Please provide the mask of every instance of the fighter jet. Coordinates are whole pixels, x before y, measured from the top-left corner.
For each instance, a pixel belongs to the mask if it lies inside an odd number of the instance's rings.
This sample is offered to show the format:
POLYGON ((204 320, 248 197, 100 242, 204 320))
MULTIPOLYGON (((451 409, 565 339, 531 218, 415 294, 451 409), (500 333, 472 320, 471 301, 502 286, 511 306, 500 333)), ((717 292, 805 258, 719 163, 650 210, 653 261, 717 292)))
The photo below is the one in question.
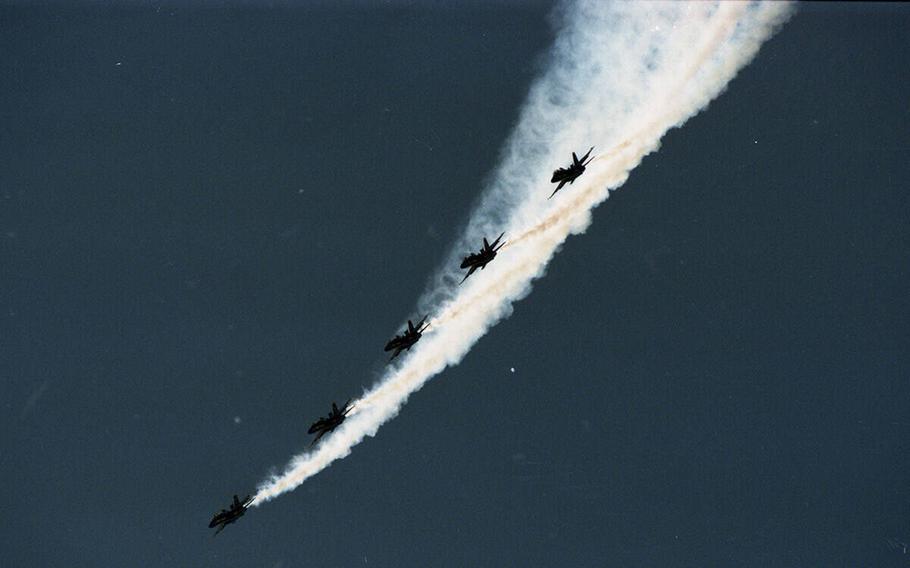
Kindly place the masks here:
POLYGON ((477 268, 484 269, 486 265, 496 257, 498 251, 505 243, 497 245, 505 233, 501 233, 500 235, 492 244, 488 243, 486 238, 483 239, 483 246, 479 252, 470 254, 464 258, 460 266, 462 269, 469 268, 469 270, 461 282, 462 284, 477 268))
POLYGON ((425 316, 416 326, 408 319, 408 327, 402 334, 397 335, 388 342, 384 349, 386 352, 394 350, 393 354, 389 361, 393 360, 404 350, 409 350, 421 338, 423 333, 430 324, 424 324, 428 316, 425 316))
POLYGON ((348 414, 353 408, 350 404, 350 398, 340 410, 334 401, 332 404, 332 409, 328 416, 324 418, 320 418, 312 424, 308 431, 308 434, 318 433, 310 446, 311 447, 314 445, 326 434, 331 432, 344 422, 348 414))
POLYGON ((210 522, 209 528, 218 527, 214 535, 218 534, 229 524, 236 522, 242 516, 243 516, 253 500, 250 495, 246 496, 242 502, 237 497, 236 493, 233 497, 233 502, 228 509, 222 509, 220 513, 216 513, 210 522))
POLYGON ((591 147, 587 153, 580 159, 572 152, 573 162, 568 168, 559 168, 555 170, 551 179, 551 183, 560 182, 548 199, 552 198, 566 183, 573 184, 576 179, 583 174, 587 166, 593 158, 587 159, 594 147, 591 147))

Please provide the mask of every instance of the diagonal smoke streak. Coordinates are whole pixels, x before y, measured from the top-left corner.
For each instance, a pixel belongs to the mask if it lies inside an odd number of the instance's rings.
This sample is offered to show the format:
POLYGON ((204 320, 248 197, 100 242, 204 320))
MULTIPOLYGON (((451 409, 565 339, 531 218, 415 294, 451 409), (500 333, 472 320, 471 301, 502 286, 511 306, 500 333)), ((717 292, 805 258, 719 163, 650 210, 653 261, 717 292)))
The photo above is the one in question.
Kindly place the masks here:
POLYGON ((661 136, 703 109, 754 56, 761 45, 790 14, 790 5, 779 3, 606 3, 584 0, 566 7, 564 21, 545 74, 533 86, 502 161, 449 258, 419 302, 420 312, 433 314, 427 334, 399 366, 391 369, 373 388, 356 401, 351 417, 313 451, 294 456, 284 472, 262 482, 252 504, 259 505, 293 489, 337 459, 347 456, 354 446, 396 415, 408 396, 449 365, 457 364, 487 329, 511 313, 513 303, 530 293, 532 279, 542 276, 550 259, 570 234, 583 232, 591 221, 591 209, 606 199, 610 190, 620 187, 644 156, 658 149, 661 136), (494 236, 505 229, 508 242, 488 272, 480 271, 461 287, 449 268, 457 265, 459 254, 474 247, 481 236, 494 236), (549 173, 573 151, 585 151, 590 144, 598 144, 599 154, 576 184, 567 186, 549 202, 549 173))

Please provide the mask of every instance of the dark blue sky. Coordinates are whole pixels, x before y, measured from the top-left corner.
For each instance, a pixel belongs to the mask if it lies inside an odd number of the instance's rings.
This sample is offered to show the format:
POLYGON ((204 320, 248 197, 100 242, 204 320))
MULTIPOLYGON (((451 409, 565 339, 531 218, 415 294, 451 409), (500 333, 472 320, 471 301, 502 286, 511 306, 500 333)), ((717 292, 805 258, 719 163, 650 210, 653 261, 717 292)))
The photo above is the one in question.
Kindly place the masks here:
POLYGON ((296 491, 253 511, 214 540, 205 524, 234 492, 246 492, 308 443, 307 427, 332 401, 358 394, 384 369, 382 346, 407 314, 469 213, 555 33, 547 5, 382 6, 261 7, 224 3, 205 8, 147 4, 118 9, 99 3, 78 8, 5 5, 0 11, 0 213, 0 555, 7 566, 907 566, 910 560, 896 544, 910 542, 908 251, 910 247, 908 180, 910 10, 902 6, 804 6, 708 110, 675 132, 596 213, 588 234, 571 238, 532 293, 457 366, 430 382, 379 435, 296 491))

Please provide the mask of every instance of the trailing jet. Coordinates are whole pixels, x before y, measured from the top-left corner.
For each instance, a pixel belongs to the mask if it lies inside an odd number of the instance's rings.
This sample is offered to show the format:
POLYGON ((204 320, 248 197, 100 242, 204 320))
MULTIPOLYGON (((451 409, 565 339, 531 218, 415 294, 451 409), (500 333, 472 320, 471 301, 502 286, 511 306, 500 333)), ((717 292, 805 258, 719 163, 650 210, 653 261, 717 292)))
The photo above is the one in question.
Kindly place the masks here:
POLYGON ((389 361, 393 360, 404 350, 409 350, 421 338, 423 333, 430 324, 424 324, 428 316, 425 316, 416 326, 408 319, 408 328, 401 334, 396 336, 387 343, 384 350, 387 351, 395 350, 389 361))
POLYGON ((222 509, 221 512, 215 514, 209 524, 209 528, 218 527, 214 535, 218 534, 229 524, 236 522, 246 511, 253 499, 250 495, 246 496, 242 502, 237 497, 236 493, 233 497, 233 502, 228 509, 222 509))
POLYGON ((308 434, 318 433, 310 446, 311 447, 314 445, 326 434, 331 432, 344 422, 348 414, 353 408, 350 404, 350 398, 340 410, 334 401, 332 404, 332 409, 328 416, 324 418, 320 418, 312 424, 308 431, 308 434))
POLYGON ((555 170, 551 179, 551 183, 560 182, 548 199, 552 198, 566 183, 573 184, 576 179, 583 174, 587 166, 593 158, 587 159, 594 147, 591 147, 587 153, 580 159, 572 152, 573 162, 568 168, 559 168, 555 170))
POLYGON ((500 235, 492 244, 488 243, 486 238, 483 239, 483 246, 478 253, 474 253, 470 254, 464 258, 460 266, 462 269, 469 268, 469 270, 461 282, 462 284, 477 268, 484 269, 486 265, 496 257, 498 251, 505 243, 497 245, 505 233, 501 233, 500 235))

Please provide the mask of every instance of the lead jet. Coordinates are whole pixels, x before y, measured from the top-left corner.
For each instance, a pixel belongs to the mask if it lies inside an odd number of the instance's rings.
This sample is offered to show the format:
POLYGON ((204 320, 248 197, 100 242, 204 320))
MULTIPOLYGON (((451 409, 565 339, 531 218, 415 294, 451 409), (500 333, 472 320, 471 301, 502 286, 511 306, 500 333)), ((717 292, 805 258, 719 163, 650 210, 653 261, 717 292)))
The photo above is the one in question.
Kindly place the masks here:
POLYGON ((428 316, 425 316, 416 326, 408 319, 408 327, 402 334, 397 335, 388 342, 384 349, 386 352, 394 350, 393 354, 389 361, 393 360, 404 350, 409 350, 421 338, 423 333, 430 324, 424 324, 428 316))
POLYGON ((593 158, 587 159, 595 147, 591 147, 587 153, 580 159, 572 152, 573 162, 568 168, 559 168, 555 170, 551 179, 551 183, 559 182, 559 184, 553 192, 548 198, 548 200, 554 196, 566 183, 573 184, 576 179, 583 174, 587 166, 593 158))
POLYGON ((477 268, 484 269, 486 265, 496 257, 498 251, 505 243, 497 245, 505 233, 501 233, 500 235, 492 244, 488 243, 486 238, 483 239, 483 246, 478 253, 474 253, 470 254, 464 258, 460 266, 462 269, 469 268, 469 270, 461 282, 462 284, 477 268))
POLYGON ((246 512, 253 500, 250 495, 246 496, 242 502, 237 497, 236 493, 233 497, 233 502, 228 509, 222 509, 221 512, 215 514, 209 524, 209 528, 218 527, 214 534, 215 535, 219 534, 227 525, 235 522, 246 512))
POLYGON ((344 422, 348 414, 353 408, 350 404, 350 398, 340 410, 334 401, 332 404, 332 409, 328 416, 323 418, 321 417, 311 425, 307 434, 317 434, 310 447, 314 445, 326 434, 331 432, 344 422))

